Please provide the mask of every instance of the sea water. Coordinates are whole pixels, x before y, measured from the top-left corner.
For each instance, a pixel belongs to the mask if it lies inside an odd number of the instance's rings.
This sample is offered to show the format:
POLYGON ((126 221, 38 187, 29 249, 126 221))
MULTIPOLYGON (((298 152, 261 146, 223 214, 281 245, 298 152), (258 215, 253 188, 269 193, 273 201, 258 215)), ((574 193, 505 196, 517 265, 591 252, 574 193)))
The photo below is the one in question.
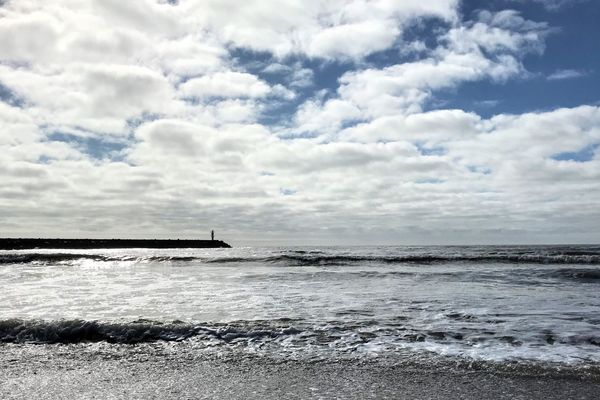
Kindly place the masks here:
POLYGON ((120 346, 144 343, 165 344, 183 342, 200 351, 216 354, 233 351, 286 359, 325 360, 443 356, 471 360, 589 365, 600 362, 600 246, 545 246, 389 247, 301 247, 202 249, 34 250, 0 252, 0 341, 35 346, 40 344, 93 343, 120 346))

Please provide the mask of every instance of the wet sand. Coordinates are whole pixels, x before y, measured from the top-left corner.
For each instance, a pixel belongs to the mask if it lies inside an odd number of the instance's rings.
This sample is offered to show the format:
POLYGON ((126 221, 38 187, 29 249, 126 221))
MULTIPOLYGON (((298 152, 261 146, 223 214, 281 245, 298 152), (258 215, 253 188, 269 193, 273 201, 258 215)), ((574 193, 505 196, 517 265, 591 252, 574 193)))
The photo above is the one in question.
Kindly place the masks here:
POLYGON ((82 346, 0 345, 0 399, 197 399, 210 398, 239 399, 253 398, 268 399, 294 398, 355 399, 403 398, 418 399, 598 399, 600 395, 600 377, 596 374, 561 374, 479 371, 466 368, 437 368, 430 366, 382 363, 378 361, 280 361, 252 356, 206 356, 197 352, 179 351, 155 352, 142 348, 124 346, 110 351, 82 346))

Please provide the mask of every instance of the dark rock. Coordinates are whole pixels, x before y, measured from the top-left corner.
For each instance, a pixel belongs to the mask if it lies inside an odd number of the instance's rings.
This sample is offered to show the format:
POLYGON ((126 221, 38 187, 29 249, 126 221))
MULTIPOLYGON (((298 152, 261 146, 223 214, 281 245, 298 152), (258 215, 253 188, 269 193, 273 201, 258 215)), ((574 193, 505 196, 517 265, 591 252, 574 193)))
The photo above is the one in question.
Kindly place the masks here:
POLYGON ((228 248, 232 246, 220 240, 185 240, 141 239, 48 239, 16 238, 0 238, 0 250, 7 250, 34 249, 92 249, 119 248, 228 248))

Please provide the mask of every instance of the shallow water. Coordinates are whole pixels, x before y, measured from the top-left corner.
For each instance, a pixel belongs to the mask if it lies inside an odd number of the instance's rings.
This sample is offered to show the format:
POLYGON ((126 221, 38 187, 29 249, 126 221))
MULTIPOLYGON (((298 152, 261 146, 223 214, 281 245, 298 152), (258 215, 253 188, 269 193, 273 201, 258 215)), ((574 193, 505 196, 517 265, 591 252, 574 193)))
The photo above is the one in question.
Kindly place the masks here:
POLYGON ((233 349, 279 357, 331 359, 383 356, 418 357, 428 354, 447 355, 478 360, 524 360, 547 363, 592 364, 600 361, 600 246, 488 246, 480 247, 414 247, 290 248, 63 250, 0 251, 0 340, 7 342, 46 343, 106 342, 121 343, 185 340, 204 350, 217 353, 233 349))

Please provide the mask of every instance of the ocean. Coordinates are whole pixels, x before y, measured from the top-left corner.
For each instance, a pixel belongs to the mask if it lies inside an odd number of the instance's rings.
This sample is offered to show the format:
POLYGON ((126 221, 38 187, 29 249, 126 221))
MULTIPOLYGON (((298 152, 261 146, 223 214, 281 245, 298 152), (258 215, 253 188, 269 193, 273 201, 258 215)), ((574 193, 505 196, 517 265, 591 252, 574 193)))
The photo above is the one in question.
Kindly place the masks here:
POLYGON ((210 249, 29 250, 0 252, 0 340, 4 349, 11 345, 26 348, 57 346, 66 350, 78 346, 102 346, 103 350, 131 348, 137 351, 178 346, 189 352, 217 357, 234 354, 264 357, 274 360, 366 362, 374 359, 401 362, 414 359, 423 362, 488 362, 497 365, 528 365, 583 368, 596 367, 600 361, 600 246, 467 246, 387 247, 293 247, 210 249))

